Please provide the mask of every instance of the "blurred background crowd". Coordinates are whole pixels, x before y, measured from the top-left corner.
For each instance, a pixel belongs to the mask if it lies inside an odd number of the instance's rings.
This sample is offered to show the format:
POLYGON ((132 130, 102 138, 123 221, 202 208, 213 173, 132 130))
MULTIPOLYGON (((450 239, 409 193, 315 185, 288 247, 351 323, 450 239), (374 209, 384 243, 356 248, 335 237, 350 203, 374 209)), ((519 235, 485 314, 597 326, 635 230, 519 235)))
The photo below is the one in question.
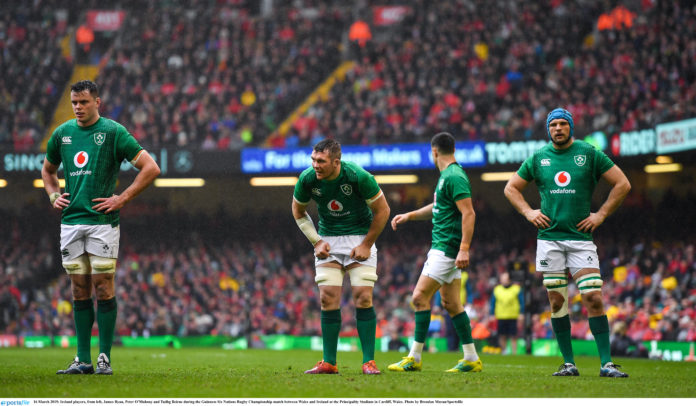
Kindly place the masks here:
POLYGON ((560 103, 573 113, 578 133, 628 131, 654 127, 658 123, 695 116, 696 59, 696 15, 691 1, 534 0, 529 2, 473 0, 441 2, 406 0, 393 3, 407 8, 398 24, 376 24, 370 6, 391 3, 374 1, 271 1, 274 7, 264 10, 265 1, 224 0, 164 0, 149 2, 144 10, 137 1, 89 1, 38 0, 30 2, 11 0, 4 3, 0 29, 0 142, 21 150, 35 150, 45 134, 55 105, 73 66, 83 62, 73 57, 65 36, 78 27, 82 11, 91 8, 118 8, 128 13, 121 29, 111 35, 97 33, 86 59, 102 68, 97 81, 103 92, 103 114, 124 124, 145 147, 178 146, 235 151, 247 145, 306 146, 328 136, 346 145, 425 141, 435 132, 447 130, 464 139, 494 141, 544 139, 543 119, 548 111, 560 103), (345 60, 355 62, 330 90, 321 94, 320 101, 294 118, 287 129, 280 129, 284 119, 345 60), (351 41, 348 35, 354 21, 373 22, 369 41, 351 41), (610 27, 600 26, 602 16, 612 14, 610 27))
MULTIPOLYGON (((234 336, 278 334, 316 335, 320 333, 319 303, 311 248, 300 233, 287 233, 295 227, 289 212, 231 217, 223 212, 193 214, 152 209, 149 214, 137 214, 140 209, 124 210, 123 231, 116 281, 119 307, 118 334, 130 336, 170 335, 219 335, 234 336)), ((597 237, 608 318, 616 331, 624 327, 626 336, 639 342, 645 340, 692 341, 696 340, 696 241, 689 231, 696 225, 693 219, 635 222, 647 210, 661 212, 689 210, 692 200, 667 197, 657 208, 644 204, 625 207, 603 225, 597 237)), ((23 336, 73 334, 71 290, 58 256, 57 233, 43 233, 47 223, 58 228, 57 218, 49 209, 32 207, 13 219, 9 233, 0 236, 0 332, 23 336)), ((526 272, 531 279, 531 300, 523 306, 534 315, 532 330, 534 338, 552 338, 548 301, 539 274, 534 272, 535 233, 519 215, 494 213, 481 201, 476 201, 477 223, 467 284, 467 310, 472 320, 475 339, 489 339, 496 335, 496 320, 489 307, 492 292, 502 273, 508 272, 515 283, 522 283, 526 272)), ((429 222, 417 222, 398 233, 386 229, 379 241, 378 275, 374 300, 379 322, 378 336, 412 336, 414 315, 409 301, 430 245, 429 222)), ((591 337, 577 290, 571 283, 570 304, 573 338, 583 339, 591 337)), ((342 305, 344 335, 356 335, 354 309, 347 284, 342 305)), ((433 336, 446 336, 446 323, 440 322, 431 332, 433 336)), ((433 318, 441 321, 445 313, 435 300, 433 318)), ((523 329, 523 316, 519 316, 520 333, 523 329)))

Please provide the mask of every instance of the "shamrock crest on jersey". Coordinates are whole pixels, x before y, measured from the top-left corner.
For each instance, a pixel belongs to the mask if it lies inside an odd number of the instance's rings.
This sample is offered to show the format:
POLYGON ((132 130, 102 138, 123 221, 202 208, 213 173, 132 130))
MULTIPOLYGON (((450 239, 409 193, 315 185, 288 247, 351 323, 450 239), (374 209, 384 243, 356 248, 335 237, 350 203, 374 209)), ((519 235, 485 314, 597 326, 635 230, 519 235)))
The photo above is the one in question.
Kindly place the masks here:
POLYGON ((106 134, 102 132, 98 132, 94 134, 94 141, 96 145, 102 145, 104 142, 106 138, 106 134))
POLYGON ((349 184, 342 184, 340 187, 342 192, 347 196, 350 196, 352 193, 352 186, 349 184))

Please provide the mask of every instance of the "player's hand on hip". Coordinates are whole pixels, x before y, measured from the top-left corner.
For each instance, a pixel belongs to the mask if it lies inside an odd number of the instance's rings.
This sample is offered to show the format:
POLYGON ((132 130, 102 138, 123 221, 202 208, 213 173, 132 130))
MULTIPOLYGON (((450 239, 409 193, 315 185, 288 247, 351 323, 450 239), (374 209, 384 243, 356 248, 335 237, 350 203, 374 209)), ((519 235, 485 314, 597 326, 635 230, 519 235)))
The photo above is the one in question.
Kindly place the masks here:
POLYGON ((371 247, 366 247, 366 246, 362 244, 352 249, 351 252, 350 257, 358 261, 364 261, 368 259, 370 257, 371 253, 371 247))
POLYGON ((604 220, 599 214, 595 213, 590 213, 590 215, 586 218, 576 225, 579 231, 584 232, 592 232, 600 226, 604 220))
POLYGON ((455 267, 460 269, 464 269, 468 267, 470 262, 469 254, 469 250, 462 250, 460 249, 455 260, 455 267))
POLYGON ((113 211, 121 209, 124 206, 125 202, 123 202, 119 195, 112 195, 111 197, 105 198, 96 198, 91 201, 98 203, 91 207, 97 211, 103 212, 107 214, 113 211))
POLYGON ((392 220, 391 221, 391 225, 392 229, 396 231, 398 225, 404 223, 408 221, 408 217, 407 214, 399 214, 395 216, 394 216, 392 220))
POLYGON ((68 198, 70 194, 68 193, 63 193, 54 201, 52 206, 57 209, 63 210, 65 208, 70 204, 70 200, 68 198))
POLYGON ((323 240, 320 240, 314 247, 314 253, 316 257, 320 259, 324 259, 328 257, 330 253, 330 247, 329 243, 323 240))
POLYGON ((542 213, 540 209, 535 210, 529 210, 525 215, 526 219, 536 227, 540 229, 544 229, 550 227, 551 220, 549 217, 542 213))

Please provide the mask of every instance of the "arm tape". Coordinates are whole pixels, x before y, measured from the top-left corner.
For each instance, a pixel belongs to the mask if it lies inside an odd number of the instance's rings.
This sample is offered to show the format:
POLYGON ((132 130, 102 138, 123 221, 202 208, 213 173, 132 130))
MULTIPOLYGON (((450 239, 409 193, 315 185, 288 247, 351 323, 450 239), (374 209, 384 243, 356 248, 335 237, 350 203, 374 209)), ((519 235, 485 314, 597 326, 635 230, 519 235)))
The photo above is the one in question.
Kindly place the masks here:
POLYGON ((366 202, 369 206, 370 205, 376 201, 381 197, 383 196, 383 193, 380 189, 380 191, 376 196, 371 199, 366 200, 366 202))
POLYGON ((54 192, 50 194, 49 197, 51 205, 53 205, 57 199, 61 196, 61 193, 57 192, 54 192))
POLYGON ((313 223, 311 217, 305 212, 305 216, 301 218, 296 220, 297 225, 313 246, 322 239, 318 234, 313 223))

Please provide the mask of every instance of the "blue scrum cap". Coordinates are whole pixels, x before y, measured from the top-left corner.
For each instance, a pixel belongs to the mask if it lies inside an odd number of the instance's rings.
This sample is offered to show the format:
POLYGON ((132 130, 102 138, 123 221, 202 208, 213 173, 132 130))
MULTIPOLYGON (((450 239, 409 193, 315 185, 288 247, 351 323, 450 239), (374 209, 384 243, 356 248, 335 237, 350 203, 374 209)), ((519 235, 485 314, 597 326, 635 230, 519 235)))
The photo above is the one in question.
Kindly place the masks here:
POLYGON ((569 123, 570 127, 570 136, 572 137, 574 133, 574 123, 572 115, 570 112, 562 108, 556 108, 549 113, 547 117, 546 126, 547 132, 547 136, 551 137, 550 136, 549 126, 551 121, 557 119, 564 119, 569 123))

